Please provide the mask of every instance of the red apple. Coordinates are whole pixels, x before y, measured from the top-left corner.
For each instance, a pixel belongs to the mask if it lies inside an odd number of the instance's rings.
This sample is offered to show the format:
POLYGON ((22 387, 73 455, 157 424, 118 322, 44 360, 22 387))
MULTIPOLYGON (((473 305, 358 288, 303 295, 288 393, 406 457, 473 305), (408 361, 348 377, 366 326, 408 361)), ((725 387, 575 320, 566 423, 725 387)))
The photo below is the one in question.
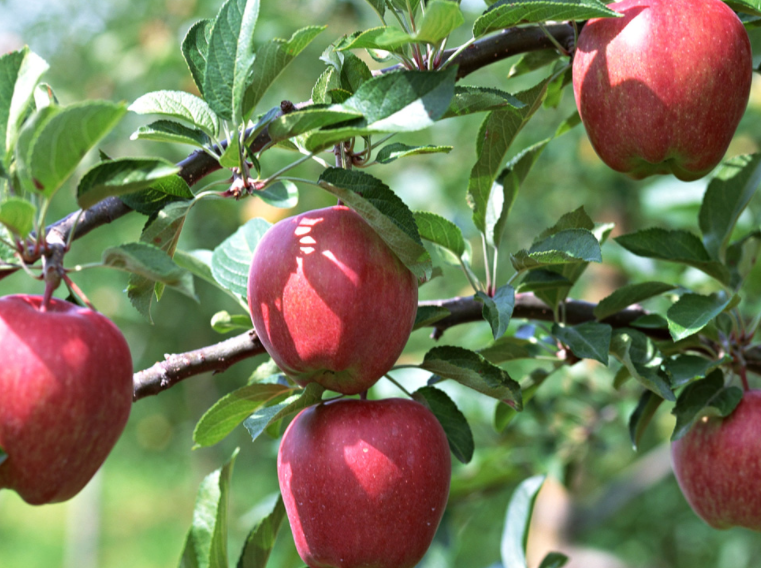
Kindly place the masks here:
POLYGON ((639 179, 655 174, 673 174, 683 181, 695 180, 707 174, 721 161, 747 105, 752 77, 752 53, 747 33, 735 13, 720 0, 625 0, 608 6, 625 16, 590 20, 582 29, 573 60, 573 85, 577 106, 592 145, 602 160, 613 169, 639 179))
POLYGON ((97 471, 117 441, 128 419, 132 402, 132 361, 127 343, 118 329, 105 315, 53 298, 46 311, 41 311, 42 298, 37 296, 17 295, 0 298, 0 439, 0 446, 8 456, 0 465, 0 488, 14 489, 27 502, 34 505, 65 501, 79 492, 97 471))
POLYGON ((744 392, 743 398, 733 413, 725 419, 717 417, 705 418, 694 425, 686 435, 672 444, 672 458, 675 475, 682 491, 694 511, 713 528, 723 529, 740 526, 761 532, 761 389, 744 392))
POLYGON ((248 302, 257 335, 271 357, 284 372, 303 385, 314 381, 329 389, 346 394, 356 394, 368 389, 393 366, 404 348, 414 323, 418 300, 417 280, 373 229, 354 211, 344 206, 336 206, 306 213, 280 221, 268 230, 256 248, 250 268, 248 287, 248 302))
POLYGON ((311 568, 411 568, 419 562, 430 545, 443 514, 447 502, 451 472, 450 452, 444 431, 432 413, 420 403, 405 399, 390 399, 375 401, 345 399, 304 409, 290 424, 283 437, 278 456, 278 477, 287 513, 299 555, 311 568))

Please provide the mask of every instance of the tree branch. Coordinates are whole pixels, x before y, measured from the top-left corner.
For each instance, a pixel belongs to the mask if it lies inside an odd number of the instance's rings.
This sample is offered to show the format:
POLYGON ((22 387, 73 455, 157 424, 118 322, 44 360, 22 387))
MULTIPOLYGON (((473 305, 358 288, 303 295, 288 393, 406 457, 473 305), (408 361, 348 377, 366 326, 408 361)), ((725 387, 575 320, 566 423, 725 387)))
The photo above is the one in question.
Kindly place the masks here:
MULTIPOLYGON (((134 400, 157 394, 192 376, 208 372, 222 372, 237 362, 265 352, 264 348, 253 331, 250 331, 213 345, 186 353, 165 356, 165 360, 134 375, 134 400)), ((483 321, 482 310, 483 304, 470 297, 456 297, 451 299, 420 302, 419 306, 434 306, 447 308, 452 314, 432 325, 439 338, 443 330, 460 324, 483 321)), ((513 318, 532 320, 553 321, 552 311, 531 293, 517 294, 513 318)), ((571 325, 595 320, 593 312, 595 304, 582 301, 571 300, 565 303, 566 319, 571 325)), ((636 319, 649 313, 641 308, 629 308, 603 320, 615 328, 627 327, 636 319)), ((761 375, 761 349, 757 349, 757 358, 750 357, 747 368, 761 375)), ((648 335, 661 339, 668 339, 668 331, 655 329, 645 331, 648 335)))

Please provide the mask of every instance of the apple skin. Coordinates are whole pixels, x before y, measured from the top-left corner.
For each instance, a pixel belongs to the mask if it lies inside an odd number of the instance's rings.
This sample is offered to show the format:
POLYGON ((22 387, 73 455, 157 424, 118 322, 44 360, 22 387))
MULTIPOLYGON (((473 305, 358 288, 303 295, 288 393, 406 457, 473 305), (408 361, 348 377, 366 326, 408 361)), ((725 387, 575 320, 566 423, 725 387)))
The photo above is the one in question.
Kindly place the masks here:
POLYGON ((88 482, 102 464, 118 439, 127 421, 132 403, 132 361, 128 345, 118 328, 106 316, 53 297, 46 311, 39 311, 43 301, 40 296, 14 295, 0 298, 0 444, 8 456, 0 465, 0 488, 14 489, 27 503, 35 505, 65 501, 77 494, 88 482))
POLYGON ((248 284, 248 301, 255 330, 264 347, 280 369, 303 386, 312 381, 342 394, 356 394, 367 390, 394 365, 405 346, 415 321, 418 296, 417 280, 380 237, 357 213, 345 206, 335 206, 306 213, 280 221, 269 229, 256 248, 250 268, 248 284))
POLYGON ((728 6, 719 0, 625 0, 608 6, 625 17, 592 19, 581 30, 573 62, 573 88, 578 109, 592 145, 605 164, 638 180, 654 174, 672 174, 684 181, 695 180, 707 174, 722 160, 748 102, 752 76, 752 54, 748 36, 741 22, 728 6))
POLYGON ((673 466, 679 486, 695 513, 712 527, 722 529, 739 526, 757 531, 761 531, 761 419, 761 390, 745 391, 743 398, 731 415, 724 419, 717 417, 706 418, 696 423, 684 437, 672 443, 671 449, 673 466))
POLYGON ((376 401, 344 399, 304 409, 289 425, 282 440, 278 456, 278 476, 282 495, 298 552, 304 562, 312 568, 411 568, 421 560, 430 545, 446 507, 451 474, 451 457, 445 433, 434 415, 422 404, 406 399, 388 399, 376 401))

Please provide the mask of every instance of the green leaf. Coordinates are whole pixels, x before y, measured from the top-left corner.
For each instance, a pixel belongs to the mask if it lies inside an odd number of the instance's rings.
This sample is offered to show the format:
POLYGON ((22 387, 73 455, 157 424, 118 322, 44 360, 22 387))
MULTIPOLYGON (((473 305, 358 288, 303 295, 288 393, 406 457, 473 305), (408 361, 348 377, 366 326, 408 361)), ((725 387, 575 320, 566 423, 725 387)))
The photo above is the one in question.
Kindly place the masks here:
POLYGON ((451 67, 442 72, 408 71, 398 71, 386 73, 367 81, 347 100, 343 104, 332 107, 361 114, 362 118, 353 120, 343 125, 313 133, 306 139, 305 146, 311 153, 330 147, 334 144, 352 137, 389 132, 411 132, 427 128, 440 119, 447 109, 454 93, 454 84, 456 77, 456 67, 451 67))
POLYGON ((203 96, 213 111, 220 117, 227 120, 234 120, 237 127, 242 121, 242 105, 255 60, 253 34, 258 17, 260 0, 227 0, 220 9, 215 19, 208 42, 207 63, 204 78, 203 96))
POLYGON ((368 4, 372 7, 381 19, 382 20, 384 19, 385 9, 385 0, 366 0, 368 4))
POLYGON ((309 383, 306 388, 299 392, 274 405, 262 407, 256 411, 244 421, 244 425, 254 441, 269 426, 288 416, 295 414, 308 407, 320 402, 325 389, 316 383, 309 383))
POLYGON ((228 568, 227 549, 227 512, 229 497, 229 490, 233 466, 238 453, 237 448, 229 461, 220 469, 208 475, 202 482, 197 495, 192 524, 187 536, 183 552, 180 561, 179 568, 228 568))
POLYGON ((24 120, 28 112, 28 106, 41 76, 50 67, 45 61, 26 47, 20 50, 7 53, 0 58, 0 162, 7 169, 10 163, 11 155, 24 120))
POLYGON ((34 187, 49 198, 69 178, 87 152, 120 121, 126 112, 124 105, 103 101, 87 101, 87 102, 69 106, 52 112, 36 132, 28 150, 28 160, 29 174, 34 183, 34 187))
POLYGON ((236 314, 231 314, 225 310, 221 310, 213 315, 210 323, 212 328, 215 331, 219 333, 226 333, 232 331, 251 329, 252 325, 251 319, 248 315, 236 314))
POLYGON ((681 230, 670 231, 658 228, 652 228, 617 237, 613 240, 637 256, 664 260, 681 263, 697 268, 722 283, 728 285, 730 281, 730 275, 728 269, 719 262, 712 260, 700 239, 691 233, 681 230))
POLYGON ((298 203, 298 188, 295 183, 288 180, 280 180, 262 190, 256 192, 255 195, 271 206, 287 209, 295 207, 298 203))
POLYGON ((614 330, 612 335, 610 347, 610 353, 623 364, 632 376, 647 389, 667 400, 672 401, 676 400, 668 381, 668 376, 656 367, 649 365, 654 357, 655 351, 651 341, 641 331, 626 328, 614 330))
POLYGON ((245 298, 232 292, 223 286, 214 278, 211 267, 213 252, 209 250, 200 249, 188 252, 179 250, 175 252, 174 259, 177 265, 228 294, 232 298, 233 298, 244 311, 248 312, 249 308, 245 298))
POLYGON ((434 323, 451 315, 451 312, 446 308, 438 306, 419 306, 416 313, 416 318, 412 329, 414 330, 429 326, 434 323))
POLYGON ((443 378, 451 379, 490 397, 500 400, 519 410, 523 408, 520 388, 519 384, 511 378, 506 371, 490 363, 480 354, 460 347, 450 346, 440 346, 433 348, 427 352, 420 367, 443 378))
POLYGON ((343 38, 335 46, 336 51, 344 51, 352 49, 378 49, 393 52, 399 52, 402 47, 411 43, 415 43, 423 40, 416 40, 413 35, 408 34, 396 27, 382 26, 357 32, 343 38))
POLYGON ((154 122, 149 125, 139 127, 130 137, 131 140, 141 139, 162 142, 167 142, 185 144, 191 145, 195 147, 202 148, 210 145, 210 140, 208 135, 199 129, 191 128, 177 122, 166 120, 160 120, 154 122))
POLYGON ((272 400, 294 390, 281 384, 256 383, 237 389, 218 400, 201 418, 197 424, 193 433, 193 439, 197 447, 205 447, 213 445, 221 441, 236 427, 254 412, 272 400))
POLYGON ((504 568, 527 568, 526 551, 530 521, 537 496, 546 478, 544 475, 537 475, 523 481, 514 491, 508 506, 501 542, 501 558, 504 568))
POLYGON ((539 568, 561 568, 569 561, 569 557, 561 553, 555 552, 549 552, 545 557, 540 564, 539 568))
POLYGON ((519 24, 535 23, 548 21, 583 20, 600 17, 621 17, 621 15, 597 0, 500 0, 494 4, 481 16, 477 18, 473 26, 473 35, 477 38, 491 32, 513 27, 519 24))
POLYGON ((664 399, 649 390, 645 390, 642 394, 635 409, 632 413, 629 420, 629 432, 634 451, 636 451, 638 447, 644 432, 658 408, 664 400, 664 399))
POLYGON ((430 0, 426 5, 425 13, 422 19, 418 24, 418 28, 414 36, 416 40, 433 44, 437 44, 450 35, 453 31, 464 23, 464 18, 458 3, 450 0, 430 0))
POLYGON ((77 203, 83 210, 91 207, 106 197, 120 195, 140 190, 151 186, 163 179, 174 176, 179 172, 180 168, 168 161, 161 158, 121 158, 101 162, 89 169, 80 181, 77 190, 77 203))
POLYGON ((509 361, 533 358, 546 352, 538 346, 535 342, 510 336, 503 336, 488 346, 480 350, 479 353, 490 362, 496 365, 509 361))
POLYGON ((595 322, 587 322, 573 326, 562 327, 557 324, 553 324, 552 335, 568 346, 577 357, 592 359, 600 362, 604 365, 608 366, 608 353, 610 348, 612 333, 611 325, 595 322))
POLYGON ((690 382, 695 379, 703 378, 708 375, 711 371, 726 363, 731 361, 730 357, 726 356, 718 360, 707 359, 698 355, 682 354, 666 360, 663 363, 663 367, 670 377, 673 388, 678 388, 690 382))
POLYGON ((400 158, 416 155, 438 153, 448 153, 454 148, 451 146, 436 146, 432 145, 420 146, 411 146, 401 143, 395 143, 384 146, 376 155, 376 162, 382 164, 388 164, 400 158))
POLYGON ((538 268, 527 272, 526 275, 518 287, 518 292, 532 292, 565 289, 569 289, 573 284, 570 279, 557 272, 538 268))
POLYGON ((274 546, 279 529, 286 514, 282 496, 278 495, 277 501, 272 511, 253 528, 246 539, 242 552, 236 568, 265 568, 270 555, 271 551, 274 546))
POLYGON ((326 26, 310 26, 298 30, 287 40, 276 38, 269 41, 257 50, 249 83, 246 89, 242 104, 242 115, 244 119, 248 118, 262 98, 269 87, 288 65, 313 41, 315 37, 323 31, 326 26))
POLYGON ((501 109, 511 109, 516 110, 524 108, 526 104, 514 96, 508 93, 495 88, 475 86, 456 86, 454 96, 447 110, 442 118, 448 118, 501 109))
POLYGON ((334 105, 328 108, 312 106, 283 115, 273 120, 268 129, 268 134, 273 141, 283 140, 324 127, 362 117, 359 112, 348 110, 334 105))
POLYGON ((620 288, 599 302, 594 309, 594 315, 598 320, 602 320, 626 308, 631 305, 675 289, 676 286, 660 282, 643 282, 645 283, 632 284, 624 286, 620 288))
POLYGON ((194 196, 187 183, 180 176, 172 176, 167 178, 163 178, 153 183, 149 189, 119 196, 123 202, 133 209, 144 215, 152 216, 172 202, 180 200, 192 200, 194 196))
POLYGON ((734 290, 739 289, 743 282, 751 272, 754 267, 761 250, 761 230, 756 230, 733 242, 726 250, 726 263, 729 268, 731 276, 731 284, 734 290))
POLYGON ((498 248, 501 242, 508 216, 517 196, 519 188, 551 139, 546 139, 525 149, 512 159, 494 181, 486 206, 485 221, 485 233, 488 244, 498 248))
POLYGON ((704 417, 726 417, 730 415, 742 399, 743 394, 741 389, 737 387, 726 387, 724 383, 724 376, 721 370, 717 369, 712 372, 705 378, 688 385, 681 393, 672 412, 676 417, 676 425, 671 438, 672 443, 685 435, 695 422, 704 417))
POLYGON ((431 259, 423 246, 413 214, 398 196, 377 178, 363 172, 338 168, 328 168, 320 176, 319 185, 335 196, 358 213, 377 231, 379 235, 406 266, 420 279, 429 279, 431 268, 431 259))
POLYGON ((178 91, 156 91, 141 96, 129 106, 128 110, 142 115, 147 114, 157 114, 183 120, 199 128, 213 138, 219 134, 219 118, 205 101, 189 93, 178 91))
POLYGON ((554 49, 545 49, 547 50, 532 51, 524 54, 519 58, 517 62, 513 64, 508 74, 508 78, 511 78, 526 74, 539 69, 557 61, 560 57, 560 53, 554 49))
MULTIPOLYGON (((102 261, 104 265, 143 276, 151 280, 174 286, 180 286, 184 283, 183 278, 185 271, 175 264, 171 257, 164 251, 157 247, 143 242, 133 242, 114 247, 110 247, 103 251, 102 261)), ((193 298, 194 294, 188 289, 187 294, 193 298)))
POLYGON ((727 0, 726 3, 735 11, 756 16, 761 16, 761 2, 758 0, 727 0))
POLYGON ((668 321, 670 333, 674 340, 678 341, 698 332, 717 316, 729 305, 731 298, 727 298, 725 294, 714 294, 707 296, 692 293, 682 295, 679 300, 668 309, 666 316, 668 321))
POLYGON ((46 124, 57 114, 61 112, 61 108, 57 106, 49 106, 41 109, 31 115, 24 124, 19 134, 16 146, 15 158, 16 164, 16 171, 20 185, 25 190, 35 194, 38 190, 38 186, 34 182, 31 166, 32 152, 33 146, 46 124))
POLYGON ((482 124, 478 134, 476 149, 477 159, 471 171, 468 186, 468 201, 473 210, 473 221, 480 232, 486 231, 486 213, 493 185, 503 160, 513 140, 534 113, 540 107, 546 93, 547 81, 543 81, 533 88, 515 95, 525 106, 519 109, 508 107, 490 112, 482 124))
POLYGON ((551 265, 581 262, 602 262, 600 243, 591 231, 584 229, 568 229, 551 235, 534 242, 528 252, 524 249, 511 256, 511 261, 515 269, 519 271, 551 265))
POLYGON ((37 209, 34 204, 24 199, 17 197, 9 197, 0 204, 0 222, 10 231, 15 235, 23 239, 30 233, 34 225, 34 219, 37 209))
POLYGON ((330 93, 330 91, 340 88, 341 84, 339 75, 335 68, 329 67, 320 75, 312 89, 311 95, 311 99, 314 105, 323 104, 330 104, 338 101, 334 101, 330 93))
POLYGON ((737 156, 724 162, 709 184, 703 199, 699 215, 699 224, 703 237, 703 242, 708 253, 713 260, 724 261, 727 246, 740 214, 744 211, 761 181, 761 154, 737 156))
POLYGON ((466 244, 461 231, 454 223, 445 218, 430 212, 421 211, 417 211, 412 214, 421 238, 433 243, 455 256, 455 263, 459 263, 460 258, 466 253, 466 244))
POLYGON ((492 297, 489 296, 483 292, 477 292, 475 299, 483 303, 482 314, 484 318, 490 325, 494 339, 499 339, 506 331, 512 315, 515 304, 515 289, 509 285, 503 285, 497 289, 492 297))
POLYGON ((249 269, 257 244, 272 225, 262 218, 253 218, 243 225, 232 235, 220 244, 213 252, 211 263, 212 274, 217 282, 226 289, 246 299, 249 269))
POLYGON ((428 407, 443 427, 452 452, 459 461, 465 464, 469 463, 473 457, 474 447, 473 435, 467 420, 447 394, 443 391, 431 386, 426 386, 415 391, 412 395, 414 399, 428 407))
POLYGON ((182 53, 189 68, 194 81, 202 96, 204 92, 204 80, 206 72, 209 40, 211 36, 213 21, 209 19, 204 19, 193 24, 187 33, 182 43, 182 53))

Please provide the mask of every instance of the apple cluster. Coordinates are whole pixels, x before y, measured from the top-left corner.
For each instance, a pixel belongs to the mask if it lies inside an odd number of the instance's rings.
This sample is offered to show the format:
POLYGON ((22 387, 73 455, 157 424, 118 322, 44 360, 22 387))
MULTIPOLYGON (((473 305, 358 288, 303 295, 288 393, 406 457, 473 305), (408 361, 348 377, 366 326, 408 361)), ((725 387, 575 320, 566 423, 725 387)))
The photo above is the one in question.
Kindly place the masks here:
POLYGON ((108 318, 94 311, 54 298, 44 304, 42 296, 14 295, 0 298, 0 446, 6 455, 0 464, 0 488, 14 489, 27 503, 37 505, 65 501, 77 494, 89 481, 105 460, 126 426, 132 403, 132 361, 128 345, 120 331, 108 318))
MULTIPOLYGON (((298 553, 309 567, 355 568, 369 566, 380 568, 411 568, 419 562, 431 543, 447 503, 452 464, 446 435, 436 417, 423 405, 412 400, 395 398, 375 401, 343 398, 302 410, 285 431, 278 455, 278 479, 298 553)), ((345 206, 334 206, 285 219, 272 226, 257 245, 251 265, 248 284, 248 299, 255 331, 271 357, 286 374, 302 386, 314 382, 344 395, 363 393, 389 371, 402 352, 414 324, 418 297, 418 281, 377 233, 357 213, 345 206)))

